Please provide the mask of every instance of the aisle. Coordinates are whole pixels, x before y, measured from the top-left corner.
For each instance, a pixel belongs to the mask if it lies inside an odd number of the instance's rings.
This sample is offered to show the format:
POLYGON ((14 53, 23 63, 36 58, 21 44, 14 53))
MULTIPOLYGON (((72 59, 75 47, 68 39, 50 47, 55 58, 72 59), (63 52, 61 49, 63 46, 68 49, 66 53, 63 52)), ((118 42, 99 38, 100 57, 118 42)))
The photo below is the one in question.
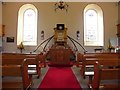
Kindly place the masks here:
POLYGON ((77 80, 70 67, 50 67, 48 71, 40 85, 39 84, 38 90, 41 90, 43 88, 73 88, 76 89, 74 88, 81 90, 82 90, 80 84, 79 86, 79 82, 77 80))

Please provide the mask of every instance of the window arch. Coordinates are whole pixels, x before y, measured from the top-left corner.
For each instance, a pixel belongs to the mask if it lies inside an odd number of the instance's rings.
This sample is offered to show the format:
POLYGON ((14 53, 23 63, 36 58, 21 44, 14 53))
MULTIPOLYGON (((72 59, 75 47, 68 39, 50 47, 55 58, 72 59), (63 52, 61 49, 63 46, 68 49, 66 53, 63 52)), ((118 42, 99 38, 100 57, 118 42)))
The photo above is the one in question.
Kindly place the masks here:
POLYGON ((31 4, 26 4, 22 6, 21 6, 18 13, 18 21, 17 36, 17 45, 19 45, 22 41, 24 45, 33 46, 37 45, 37 18, 38 12, 35 6, 31 4))
POLYGON ((86 6, 84 10, 84 45, 87 46, 103 46, 104 43, 103 42, 104 37, 103 30, 104 32, 103 27, 103 11, 102 10, 98 5, 94 4, 90 4, 86 6))

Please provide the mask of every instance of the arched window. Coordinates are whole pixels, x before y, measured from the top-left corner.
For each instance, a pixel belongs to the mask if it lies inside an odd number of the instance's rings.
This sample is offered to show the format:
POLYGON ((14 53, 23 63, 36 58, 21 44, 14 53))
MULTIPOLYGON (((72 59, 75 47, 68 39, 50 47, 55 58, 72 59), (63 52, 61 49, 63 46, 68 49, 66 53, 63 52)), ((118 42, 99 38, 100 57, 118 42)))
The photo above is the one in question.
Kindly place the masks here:
POLYGON ((84 10, 84 45, 87 46, 103 46, 103 41, 104 37, 103 34, 104 36, 103 31, 103 14, 102 10, 98 5, 94 4, 90 4, 86 6, 84 10))
POLYGON ((18 21, 17 36, 17 45, 19 45, 22 41, 24 45, 33 46, 37 45, 37 17, 38 13, 36 7, 34 5, 30 4, 26 4, 24 5, 21 7, 20 7, 18 15, 18 21))

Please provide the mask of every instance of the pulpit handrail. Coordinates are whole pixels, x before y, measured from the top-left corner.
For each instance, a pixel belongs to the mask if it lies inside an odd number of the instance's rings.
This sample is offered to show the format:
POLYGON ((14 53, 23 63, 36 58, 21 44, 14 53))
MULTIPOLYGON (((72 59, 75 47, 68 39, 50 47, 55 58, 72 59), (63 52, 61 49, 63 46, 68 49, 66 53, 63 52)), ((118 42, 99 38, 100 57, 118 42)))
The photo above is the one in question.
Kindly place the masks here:
MULTIPOLYGON (((67 35, 68 38, 71 39, 73 44, 74 44, 73 41, 77 43, 81 48, 82 46, 82 48, 84 51, 85 54, 87 51, 79 42, 67 35)), ((76 48, 76 45, 75 46, 76 48)))
POLYGON ((41 43, 36 48, 33 52, 36 52, 40 46, 46 42, 47 42, 46 45, 44 46, 43 51, 45 51, 45 48, 49 42, 54 37, 54 35, 48 38, 41 43), (48 42, 47 41, 48 41, 48 42))

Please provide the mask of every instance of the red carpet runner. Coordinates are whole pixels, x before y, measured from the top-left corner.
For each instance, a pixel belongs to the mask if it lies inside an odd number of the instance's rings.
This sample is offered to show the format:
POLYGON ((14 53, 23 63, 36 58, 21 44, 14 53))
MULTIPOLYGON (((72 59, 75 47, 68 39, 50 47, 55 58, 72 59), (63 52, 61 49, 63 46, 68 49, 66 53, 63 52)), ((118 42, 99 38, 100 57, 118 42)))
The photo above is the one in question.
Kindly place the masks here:
POLYGON ((41 83, 38 89, 39 90, 43 89, 41 88, 47 88, 45 89, 50 88, 66 88, 82 90, 80 86, 78 81, 77 80, 70 67, 50 67, 45 77, 41 83))

